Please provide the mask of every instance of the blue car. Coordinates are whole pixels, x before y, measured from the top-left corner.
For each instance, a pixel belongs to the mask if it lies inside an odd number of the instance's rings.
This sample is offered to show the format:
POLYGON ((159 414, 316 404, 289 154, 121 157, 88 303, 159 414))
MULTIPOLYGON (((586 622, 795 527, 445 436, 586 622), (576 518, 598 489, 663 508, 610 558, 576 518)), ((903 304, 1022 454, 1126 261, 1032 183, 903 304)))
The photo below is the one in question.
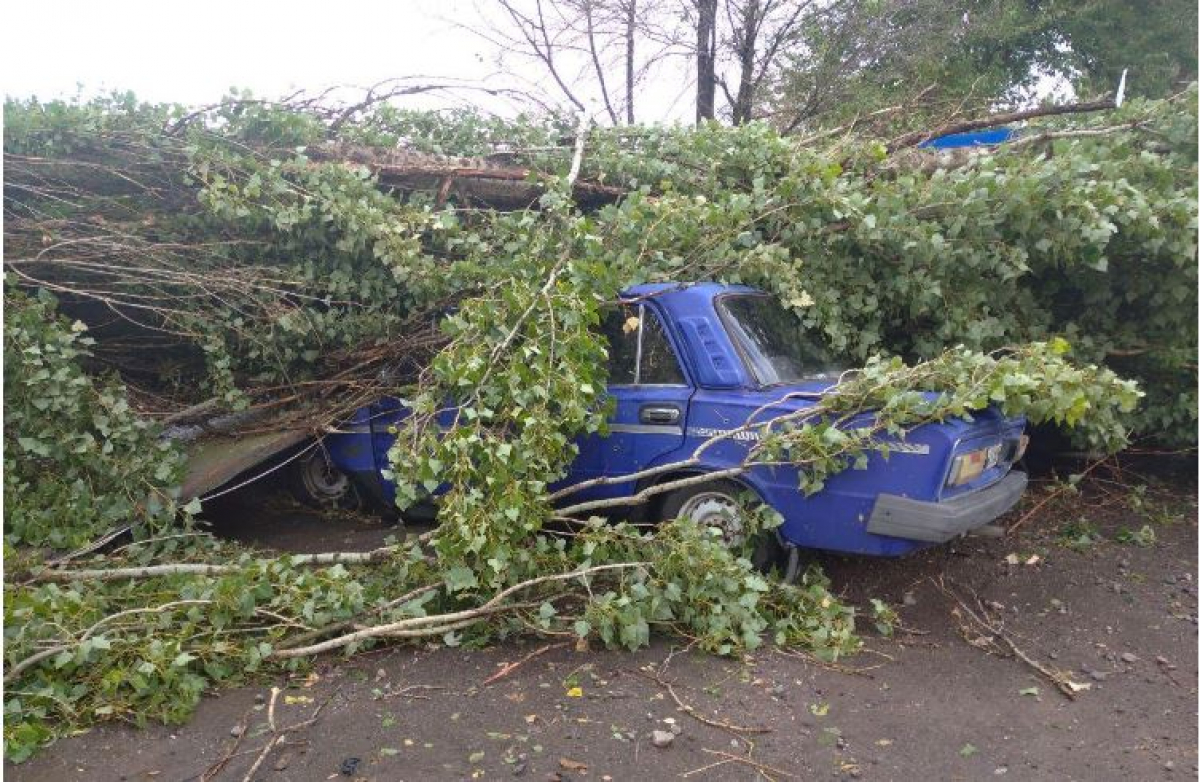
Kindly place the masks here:
MULTIPOLYGON (((843 370, 817 340, 808 338, 795 317, 770 296, 751 287, 705 283, 640 285, 627 290, 601 323, 610 346, 609 393, 616 405, 606 434, 580 438, 578 457, 557 490, 604 476, 630 475, 681 462, 701 451, 696 464, 653 474, 639 481, 591 483, 563 500, 571 505, 631 496, 654 484, 700 474, 726 475, 659 494, 631 511, 650 520, 685 516, 718 527, 731 542, 740 536, 741 501, 747 494, 782 514, 776 542, 785 549, 819 549, 878 556, 898 556, 942 542, 988 524, 1015 505, 1026 488, 1026 475, 1012 467, 1026 449, 1025 420, 986 410, 969 421, 960 419, 922 426, 888 448, 888 453, 872 452, 864 469, 850 469, 831 477, 820 491, 805 497, 794 466, 758 466, 731 476, 759 435, 757 428, 742 428, 750 419, 765 420, 815 404, 843 370)), ((326 441, 326 481, 352 482, 360 492, 392 505, 394 488, 383 476, 394 428, 409 412, 398 399, 384 399, 361 409, 326 441)))

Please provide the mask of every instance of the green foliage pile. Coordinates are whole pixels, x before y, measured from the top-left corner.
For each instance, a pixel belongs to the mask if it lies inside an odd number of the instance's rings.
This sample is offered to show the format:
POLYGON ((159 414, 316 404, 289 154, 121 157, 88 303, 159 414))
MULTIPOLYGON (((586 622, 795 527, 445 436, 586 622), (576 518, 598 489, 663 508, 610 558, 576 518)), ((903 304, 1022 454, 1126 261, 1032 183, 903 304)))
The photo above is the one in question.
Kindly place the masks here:
MULTIPOLYGON (((295 568, 287 558, 261 560, 242 547, 198 536, 188 541, 149 541, 97 561, 103 564, 136 567, 166 560, 183 563, 216 562, 226 566, 226 572, 210 576, 187 573, 150 579, 107 582, 85 579, 65 583, 5 584, 6 683, 4 728, 6 757, 19 762, 53 739, 103 720, 119 720, 139 725, 152 721, 178 723, 188 719, 206 688, 222 682, 247 681, 263 670, 273 645, 298 626, 328 626, 363 614, 402 594, 411 579, 428 576, 422 565, 396 555, 385 568, 350 568, 338 565, 320 569, 295 568), (40 653, 45 659, 8 682, 14 664, 40 653)), ((417 597, 388 615, 415 615, 427 601, 417 597)), ((8 571, 26 564, 9 557, 8 571)))
MULTIPOLYGON (((226 566, 71 580, 22 547, 9 558, 5 621, 7 669, 28 661, 6 688, 6 748, 16 758, 61 732, 107 718, 181 719, 204 687, 269 665, 301 665, 281 652, 344 633, 348 621, 372 625, 429 617, 411 636, 477 643, 514 631, 565 631, 634 649, 656 628, 680 633, 719 653, 737 653, 770 638, 833 657, 854 649, 853 615, 815 574, 793 587, 753 570, 747 545, 733 549, 684 520, 648 532, 589 521, 587 503, 567 507, 547 489, 575 458, 575 436, 604 429, 605 344, 596 332, 600 306, 629 283, 716 278, 766 287, 865 369, 804 415, 778 422, 754 456, 797 463, 806 489, 862 461, 879 436, 992 405, 1036 420, 1076 426, 1095 447, 1120 447, 1131 428, 1165 437, 1195 416, 1195 91, 1176 103, 1132 104, 1103 122, 1130 126, 953 161, 889 157, 869 138, 818 148, 783 138, 765 127, 591 131, 583 140, 583 179, 621 187, 628 195, 596 210, 577 209, 565 180, 577 131, 555 120, 502 123, 467 115, 443 119, 379 106, 349 117, 303 101, 284 105, 236 96, 205 112, 139 104, 128 97, 82 105, 10 102, 6 108, 5 260, 14 320, 6 320, 6 402, 23 416, 6 422, 6 459, 26 483, 7 488, 6 541, 65 547, 119 521, 141 521, 141 543, 90 563, 105 568, 219 562, 226 566), (147 503, 178 478, 176 457, 129 413, 133 404, 178 407, 213 397, 229 408, 316 404, 330 419, 388 392, 414 403, 391 458, 402 501, 411 502, 445 482, 438 529, 429 544, 392 548, 382 560, 321 563, 259 558, 204 538, 155 535, 175 508, 147 503), (504 150, 546 185, 536 209, 503 212, 451 195, 383 187, 367 164, 341 162, 322 147, 332 136, 342 143, 466 154, 504 150), (1137 414, 1137 388, 1099 365, 1118 351, 1158 400, 1137 414), (64 314, 87 321, 96 344, 84 346, 43 299, 17 290, 52 289, 64 314), (876 410, 873 428, 845 431, 821 419, 876 410), (456 424, 440 437, 431 421, 449 398, 457 404, 456 424), (464 620, 441 619, 499 600, 501 608, 464 620), (578 519, 571 533, 543 529, 557 514, 578 519), (62 527, 71 501, 95 509, 62 527), (67 412, 53 417, 36 414, 45 399, 67 412), (94 379, 116 370, 129 390, 94 379), (1066 361, 1064 335, 1077 345, 1076 362, 1066 361), (120 481, 92 480, 113 464, 120 481)), ((366 635, 335 647, 352 651, 379 640, 366 635)), ((758 513, 753 532, 778 522, 758 513)))
POLYGON ((173 525, 180 510, 175 500, 185 461, 172 442, 158 438, 157 428, 130 408, 124 387, 115 379, 90 377, 80 364, 92 344, 83 322, 69 322, 56 314, 52 297, 43 291, 32 297, 6 289, 4 307, 4 411, 5 415, 4 458, 5 528, 8 541, 58 549, 79 547, 111 529, 136 521, 140 533, 154 533, 173 525))

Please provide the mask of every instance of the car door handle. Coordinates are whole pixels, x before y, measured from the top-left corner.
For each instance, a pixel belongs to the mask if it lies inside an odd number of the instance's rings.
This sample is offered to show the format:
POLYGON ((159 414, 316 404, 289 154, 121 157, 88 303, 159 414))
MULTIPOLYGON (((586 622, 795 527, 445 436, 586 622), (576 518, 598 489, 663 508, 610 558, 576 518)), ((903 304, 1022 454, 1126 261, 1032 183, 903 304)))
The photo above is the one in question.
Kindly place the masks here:
POLYGON ((668 425, 678 423, 681 417, 681 411, 677 406, 669 405, 645 405, 639 409, 639 422, 645 424, 653 424, 668 425))

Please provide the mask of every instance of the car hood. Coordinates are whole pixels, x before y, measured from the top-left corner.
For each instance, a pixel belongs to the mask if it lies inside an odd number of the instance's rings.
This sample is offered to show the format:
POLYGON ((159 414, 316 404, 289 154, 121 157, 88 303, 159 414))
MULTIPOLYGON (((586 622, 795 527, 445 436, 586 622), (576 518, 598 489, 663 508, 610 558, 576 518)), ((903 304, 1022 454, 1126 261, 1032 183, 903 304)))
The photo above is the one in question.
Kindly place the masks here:
MULTIPOLYGON (((800 410, 818 403, 823 396, 834 388, 837 384, 824 380, 811 380, 798 383, 775 386, 744 392, 744 403, 755 408, 765 407, 771 412, 765 412, 762 418, 771 418, 800 410)), ((1005 416, 994 406, 972 413, 968 416, 951 418, 917 427, 907 433, 910 437, 922 429, 939 428, 940 439, 958 440, 978 435, 997 433, 1002 430, 1025 425, 1024 416, 1005 416)), ((870 424, 874 417, 873 412, 867 411, 850 419, 846 426, 852 427, 870 424)), ((921 392, 922 397, 930 401, 938 397, 938 392, 921 392)))

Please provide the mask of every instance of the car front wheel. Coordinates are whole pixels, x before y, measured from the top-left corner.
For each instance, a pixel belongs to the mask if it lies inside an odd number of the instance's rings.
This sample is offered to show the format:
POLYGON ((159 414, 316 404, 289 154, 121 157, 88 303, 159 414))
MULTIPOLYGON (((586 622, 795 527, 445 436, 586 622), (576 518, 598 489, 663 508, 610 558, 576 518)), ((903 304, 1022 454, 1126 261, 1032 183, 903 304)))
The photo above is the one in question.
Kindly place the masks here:
MULTIPOLYGON (((695 523, 718 530, 724 542, 731 547, 741 546, 747 539, 745 504, 738 498, 748 494, 747 490, 739 484, 726 480, 719 480, 680 489, 667 495, 662 506, 662 519, 691 518, 695 523)), ((755 567, 766 573, 782 563, 783 551, 774 530, 762 530, 755 536, 751 560, 755 567)))

